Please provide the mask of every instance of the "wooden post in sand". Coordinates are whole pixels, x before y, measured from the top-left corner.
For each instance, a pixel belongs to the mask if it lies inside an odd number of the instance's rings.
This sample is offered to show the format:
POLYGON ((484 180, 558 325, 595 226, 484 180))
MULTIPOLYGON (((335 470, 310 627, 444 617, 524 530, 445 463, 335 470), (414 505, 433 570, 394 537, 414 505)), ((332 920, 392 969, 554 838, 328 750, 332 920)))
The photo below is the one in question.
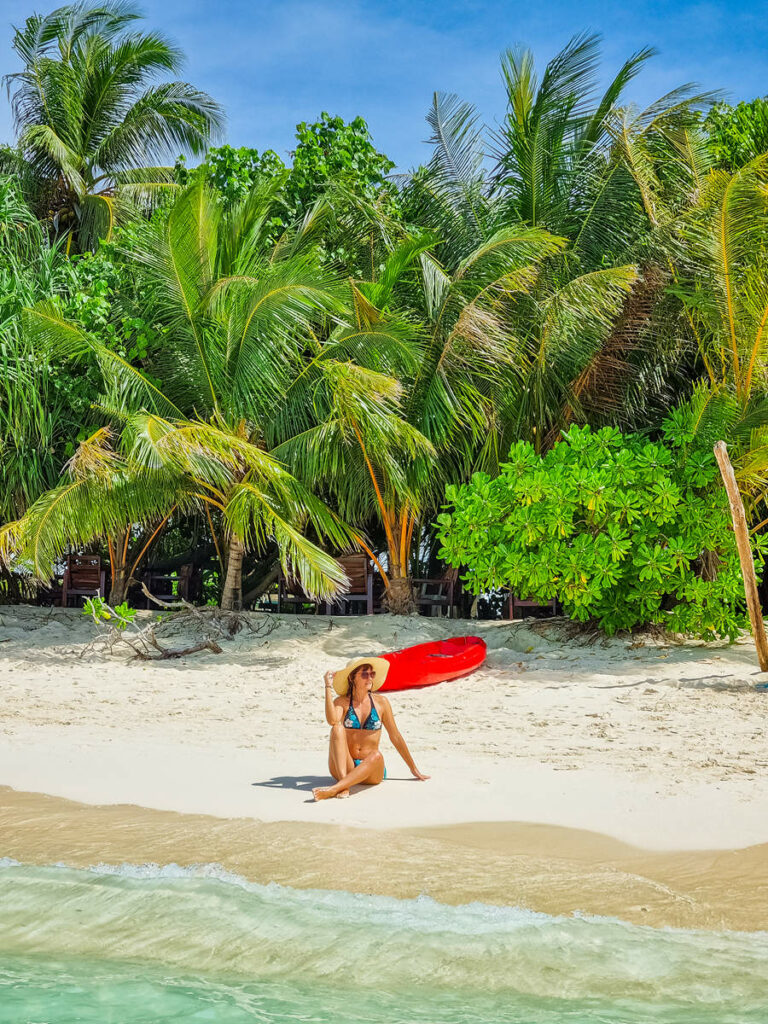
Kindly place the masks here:
POLYGON ((718 441, 714 446, 714 453, 718 463, 728 498, 742 571, 746 600, 760 668, 764 672, 768 671, 768 646, 762 612, 758 596, 753 558, 749 541, 749 534, 743 505, 734 472, 727 453, 725 441, 718 441))

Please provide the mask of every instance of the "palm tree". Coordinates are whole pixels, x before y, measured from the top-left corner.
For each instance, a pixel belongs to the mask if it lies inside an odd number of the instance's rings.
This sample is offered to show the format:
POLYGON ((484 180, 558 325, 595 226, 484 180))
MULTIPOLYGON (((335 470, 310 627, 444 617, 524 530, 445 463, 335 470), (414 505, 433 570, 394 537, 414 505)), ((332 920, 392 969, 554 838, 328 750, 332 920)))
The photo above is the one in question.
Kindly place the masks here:
POLYGON ((351 282, 352 322, 337 329, 305 372, 302 385, 311 395, 315 422, 296 423, 275 451, 302 478, 319 480, 332 491, 342 516, 358 525, 377 518, 386 537, 387 567, 380 566, 392 612, 406 612, 411 604, 411 556, 416 526, 441 504, 446 483, 466 474, 490 424, 491 410, 488 398, 494 379, 510 370, 513 352, 504 317, 504 304, 527 292, 541 262, 561 249, 562 241, 541 229, 520 225, 495 231, 450 267, 441 266, 430 251, 435 241, 429 236, 406 237, 391 251, 375 280, 351 282))
MULTIPOLYGON (((605 412, 616 415, 626 398, 630 369, 626 361, 627 338, 616 328, 641 275, 634 262, 595 267, 560 234, 557 245, 539 259, 519 288, 507 277, 505 290, 496 284, 491 294, 497 318, 506 337, 507 359, 499 362, 485 384, 491 416, 480 448, 475 451, 475 467, 493 472, 513 441, 523 436, 539 447, 552 443, 562 426, 594 412, 596 392, 605 412)), ((428 167, 404 182, 403 203, 407 215, 426 224, 441 239, 434 252, 445 268, 457 273, 470 247, 483 247, 512 223, 525 230, 515 208, 520 189, 510 194, 488 179, 483 162, 485 150, 478 118, 472 107, 453 96, 435 95, 428 118, 433 130, 434 155, 428 167)), ((635 205, 637 190, 627 174, 635 205)), ((568 217, 559 218, 567 227, 568 217)))
POLYGON ((532 52, 523 48, 507 51, 502 58, 502 75, 507 95, 507 112, 499 130, 492 133, 490 151, 496 163, 489 178, 492 194, 506 206, 510 215, 569 238, 569 262, 586 271, 633 258, 651 230, 659 226, 665 206, 687 203, 689 178, 686 156, 700 134, 698 111, 712 102, 716 94, 698 92, 691 83, 676 88, 642 110, 622 102, 625 89, 656 51, 645 47, 629 57, 600 96, 595 90, 600 58, 599 35, 577 34, 547 65, 539 82, 532 52))
POLYGON ((114 605, 123 601, 141 563, 168 520, 176 511, 185 512, 196 504, 194 489, 184 477, 168 473, 165 469, 146 469, 112 448, 110 428, 102 428, 80 443, 57 484, 39 496, 19 520, 6 524, 0 552, 5 561, 28 567, 33 579, 45 580, 50 577, 52 566, 66 549, 86 546, 96 540, 106 543, 110 562, 110 599, 114 605))
POLYGON ((594 95, 599 53, 597 36, 576 37, 548 63, 539 82, 530 50, 508 51, 501 64, 508 96, 507 113, 500 129, 487 140, 475 109, 453 96, 435 95, 429 118, 435 152, 429 166, 405 180, 403 191, 405 218, 432 231, 441 241, 434 251, 441 263, 454 266, 468 247, 479 244, 498 228, 520 222, 545 228, 569 242, 544 264, 533 285, 507 309, 507 329, 516 337, 517 367, 512 379, 500 374, 493 404, 498 413, 478 465, 491 472, 511 441, 522 435, 538 446, 552 444, 570 421, 620 422, 630 427, 659 395, 681 357, 680 331, 662 340, 655 313, 673 270, 671 227, 696 185, 690 164, 699 146, 696 111, 712 98, 683 85, 642 110, 618 106, 625 88, 653 53, 645 48, 628 59, 602 95, 594 95), (489 153, 496 161, 490 175, 483 164, 489 153))
POLYGON ((709 381, 713 388, 727 387, 743 406, 768 386, 768 279, 765 272, 768 241, 768 153, 756 158, 732 174, 721 170, 710 170, 702 179, 696 203, 676 222, 676 232, 685 244, 682 266, 690 275, 680 294, 686 306, 709 381))
POLYGON ((733 173, 710 168, 708 160, 693 164, 699 177, 690 207, 674 222, 674 232, 681 244, 676 267, 676 295, 682 300, 686 320, 705 373, 695 396, 697 430, 710 431, 717 424, 718 436, 730 439, 737 477, 753 510, 768 499, 768 275, 768 154, 763 154, 733 173))
MULTIPOLYGON (((605 151, 607 122, 627 86, 655 53, 648 47, 635 52, 621 67, 601 96, 594 95, 599 65, 599 35, 584 33, 573 37, 547 65, 539 82, 533 52, 521 47, 506 51, 501 60, 502 79, 507 93, 507 111, 499 130, 493 135, 492 148, 496 163, 491 175, 491 187, 517 218, 572 237, 574 221, 581 221, 578 211, 584 199, 584 183, 595 175, 598 154, 605 151)), ((620 217, 627 212, 625 203, 615 213, 615 225, 623 238, 628 226, 620 217)), ((612 252, 616 239, 611 238, 605 251, 612 252)), ((603 208, 602 217, 610 212, 603 208)))
POLYGON ((62 317, 53 305, 41 305, 27 313, 29 328, 37 340, 75 357, 92 356, 99 364, 104 384, 103 411, 122 427, 121 445, 131 465, 189 483, 207 515, 224 573, 222 608, 237 608, 241 602, 243 556, 247 547, 261 548, 271 538, 278 543, 284 569, 296 575, 312 596, 330 596, 346 580, 338 562, 306 537, 307 529, 336 545, 349 544, 353 535, 309 490, 301 485, 268 450, 275 419, 291 382, 301 371, 308 350, 317 344, 314 328, 339 306, 332 279, 320 269, 312 238, 318 221, 312 213, 299 228, 272 243, 270 220, 279 183, 271 183, 225 213, 215 194, 199 183, 181 193, 167 217, 144 225, 133 253, 144 274, 143 291, 149 315, 166 330, 166 343, 146 369, 138 369, 103 342, 62 317))
POLYGON ((38 199, 57 232, 84 247, 109 234, 124 202, 144 199, 170 186, 171 170, 157 165, 182 149, 201 155, 223 124, 222 110, 211 97, 183 81, 154 81, 165 73, 178 73, 183 62, 182 53, 158 33, 132 31, 132 25, 140 16, 136 7, 122 0, 110 0, 101 4, 76 3, 43 15, 34 14, 15 33, 13 46, 23 70, 4 76, 12 101, 19 151, 32 169, 39 191, 38 199))

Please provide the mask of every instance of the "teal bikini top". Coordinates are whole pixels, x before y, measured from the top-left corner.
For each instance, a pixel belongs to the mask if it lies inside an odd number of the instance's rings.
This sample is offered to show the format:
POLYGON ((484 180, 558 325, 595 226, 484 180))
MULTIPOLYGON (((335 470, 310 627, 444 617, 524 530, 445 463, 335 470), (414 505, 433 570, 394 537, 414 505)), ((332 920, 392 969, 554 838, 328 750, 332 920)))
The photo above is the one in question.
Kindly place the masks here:
POLYGON ((350 704, 345 718, 343 724, 346 729, 359 729, 375 731, 381 729, 382 724, 371 694, 369 693, 371 704, 371 709, 362 727, 352 702, 352 695, 350 692, 350 704))

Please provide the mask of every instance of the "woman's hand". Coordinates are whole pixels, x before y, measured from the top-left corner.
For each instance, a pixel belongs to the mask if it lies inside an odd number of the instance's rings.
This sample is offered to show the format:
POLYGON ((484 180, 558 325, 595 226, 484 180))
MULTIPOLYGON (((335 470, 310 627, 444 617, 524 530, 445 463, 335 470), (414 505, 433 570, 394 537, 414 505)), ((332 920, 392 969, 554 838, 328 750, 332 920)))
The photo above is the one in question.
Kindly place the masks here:
POLYGON ((431 776, 424 774, 420 772, 416 768, 412 769, 412 774, 417 780, 421 781, 425 781, 430 780, 431 776))
POLYGON ((333 687, 334 671, 330 670, 325 673, 324 680, 325 684, 325 688, 328 689, 333 687))

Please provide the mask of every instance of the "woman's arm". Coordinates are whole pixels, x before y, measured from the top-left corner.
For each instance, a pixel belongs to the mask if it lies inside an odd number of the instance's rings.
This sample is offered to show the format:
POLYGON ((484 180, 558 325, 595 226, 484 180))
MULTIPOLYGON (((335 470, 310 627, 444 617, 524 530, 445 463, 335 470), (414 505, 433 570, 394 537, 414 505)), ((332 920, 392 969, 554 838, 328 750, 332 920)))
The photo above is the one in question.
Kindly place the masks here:
POLYGON ((343 708, 335 703, 337 697, 333 685, 334 671, 327 671, 324 677, 325 687, 325 712, 327 723, 332 726, 338 723, 341 719, 343 712, 343 708))
POLYGON ((421 781, 425 781, 431 777, 422 773, 417 768, 406 743, 396 725, 389 700, 384 697, 377 697, 382 706, 381 719, 395 748, 403 759, 414 777, 421 781))

